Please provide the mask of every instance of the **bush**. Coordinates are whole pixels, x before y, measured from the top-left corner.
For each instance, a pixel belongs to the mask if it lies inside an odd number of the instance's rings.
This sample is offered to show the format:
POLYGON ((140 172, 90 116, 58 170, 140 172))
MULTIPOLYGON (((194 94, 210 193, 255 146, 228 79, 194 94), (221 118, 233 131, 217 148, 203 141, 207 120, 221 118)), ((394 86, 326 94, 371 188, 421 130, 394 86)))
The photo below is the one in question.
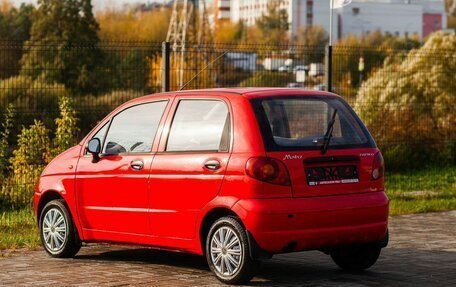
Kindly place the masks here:
POLYGON ((249 78, 241 82, 240 85, 242 87, 278 87, 282 86, 286 83, 294 82, 293 75, 292 73, 266 71, 262 71, 255 74, 249 78))
POLYGON ((2 124, 3 131, 0 134, 0 180, 4 178, 4 173, 7 169, 8 165, 8 160, 10 156, 9 142, 11 130, 12 130, 13 126, 14 106, 11 104, 9 104, 6 110, 2 124))
POLYGON ((35 186, 40 175, 46 164, 50 149, 49 131, 45 127, 40 121, 36 121, 33 125, 28 128, 23 128, 21 132, 18 136, 18 141, 17 148, 13 151, 13 155, 10 159, 11 169, 12 173, 3 183, 2 189, 3 205, 7 204, 12 207, 21 207, 30 204, 33 194, 35 186))
MULTIPOLYGON (((31 78, 24 76, 16 76, 11 78, 2 80, 0 82, 0 102, 2 106, 0 107, 4 112, 6 107, 10 104, 14 105, 16 112, 15 116, 17 121, 26 126, 33 124, 35 119, 38 119, 47 125, 52 126, 55 118, 58 114, 58 100, 60 97, 68 95, 64 86, 60 84, 50 84, 41 79, 33 80, 31 78)), ((18 134, 21 130, 16 130, 11 133, 14 135, 18 134)))
POLYGON ((58 98, 67 94, 64 85, 53 83, 48 83, 43 79, 32 80, 32 78, 24 76, 16 76, 11 78, 0 81, 0 102, 5 103, 12 103, 18 111, 25 112, 43 112, 56 111, 58 108, 57 104, 58 102, 58 98))
POLYGON ((64 96, 59 99, 59 105, 60 117, 55 120, 56 126, 55 136, 52 143, 52 147, 48 155, 47 161, 49 162, 56 156, 62 152, 75 145, 77 141, 77 136, 79 129, 77 126, 78 120, 76 116, 76 112, 73 107, 71 99, 68 97, 64 96))
POLYGON ((454 93, 456 86, 454 79, 456 72, 456 59, 454 55, 456 44, 456 36, 442 33, 435 33, 425 44, 422 48, 411 51, 403 61, 387 59, 383 68, 379 70, 363 84, 356 99, 355 108, 386 155, 387 163, 391 168, 400 167, 415 167, 433 163, 444 164, 454 164, 454 152, 451 147, 456 140, 456 97, 454 93), (435 156, 448 149, 449 157, 435 156))

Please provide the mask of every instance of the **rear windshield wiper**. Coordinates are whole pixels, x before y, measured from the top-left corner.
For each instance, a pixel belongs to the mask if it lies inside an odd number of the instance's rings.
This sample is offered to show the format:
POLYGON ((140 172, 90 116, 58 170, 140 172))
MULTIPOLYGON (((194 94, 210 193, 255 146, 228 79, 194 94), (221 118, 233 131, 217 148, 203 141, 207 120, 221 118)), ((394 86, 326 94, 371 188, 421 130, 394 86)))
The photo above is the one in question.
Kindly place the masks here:
POLYGON ((322 154, 325 154, 328 148, 330 141, 332 137, 333 129, 335 123, 335 119, 337 114, 337 109, 335 109, 332 116, 330 121, 328 124, 325 136, 324 136, 322 148, 322 154))

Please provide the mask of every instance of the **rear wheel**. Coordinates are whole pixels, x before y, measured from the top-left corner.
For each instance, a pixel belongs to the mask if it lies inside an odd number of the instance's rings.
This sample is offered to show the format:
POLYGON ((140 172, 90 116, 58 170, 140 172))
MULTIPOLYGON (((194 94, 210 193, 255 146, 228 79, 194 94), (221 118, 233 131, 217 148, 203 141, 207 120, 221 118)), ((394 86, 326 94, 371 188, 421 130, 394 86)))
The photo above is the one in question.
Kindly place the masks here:
POLYGON ((66 258, 73 257, 80 250, 81 244, 76 232, 72 218, 65 204, 64 200, 59 199, 57 200, 53 200, 46 204, 40 216, 39 226, 40 232, 40 237, 43 245, 47 253, 53 257, 62 258, 66 258))
POLYGON ((341 268, 348 271, 361 271, 369 268, 374 265, 379 257, 381 250, 381 248, 376 245, 362 245, 358 246, 354 246, 343 248, 338 249, 331 252, 331 256, 334 262, 341 268))
POLYGON ((227 284, 240 284, 248 282, 252 279, 259 267, 260 262, 251 259, 247 235, 245 230, 236 218, 230 217, 223 217, 215 222, 212 226, 209 232, 206 243, 206 256, 210 268, 220 281, 227 284))

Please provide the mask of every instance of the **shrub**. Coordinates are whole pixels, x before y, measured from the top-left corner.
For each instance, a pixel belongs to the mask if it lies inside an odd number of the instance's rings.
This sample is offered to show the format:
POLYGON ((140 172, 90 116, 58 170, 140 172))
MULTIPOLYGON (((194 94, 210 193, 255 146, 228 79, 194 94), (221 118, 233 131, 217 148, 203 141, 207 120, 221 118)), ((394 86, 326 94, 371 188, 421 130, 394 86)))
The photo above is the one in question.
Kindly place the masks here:
POLYGON ((456 86, 454 79, 456 72, 456 59, 454 55, 456 44, 456 36, 442 33, 435 33, 425 44, 422 48, 411 51, 403 61, 393 60, 386 60, 383 68, 379 70, 363 84, 356 99, 355 108, 372 133, 377 142, 384 151, 387 163, 391 168, 400 167, 412 167, 435 163, 446 164, 454 163, 449 152, 449 157, 435 156, 446 150, 451 150, 451 145, 456 139, 456 97, 454 93, 456 86))
POLYGON ((39 121, 35 121, 33 125, 28 128, 23 128, 21 132, 18 136, 18 143, 17 148, 13 151, 13 155, 10 159, 10 163, 12 172, 10 176, 5 181, 2 187, 3 204, 7 204, 13 207, 20 207, 30 203, 38 178, 45 166, 47 156, 50 150, 50 145, 49 132, 43 124, 39 121))
MULTIPOLYGON (((63 96, 59 99, 60 118, 55 119, 56 126, 55 135, 52 142, 50 138, 50 132, 41 121, 35 120, 33 125, 28 128, 23 128, 18 136, 17 146, 9 160, 11 175, 3 180, 0 196, 0 206, 4 207, 6 206, 14 208, 24 206, 30 203, 34 190, 36 184, 40 175, 46 164, 50 162, 52 158, 75 144, 78 130, 77 124, 78 120, 70 98, 63 96)), ((12 108, 11 106, 5 116, 4 130, 1 135, 0 144, 0 153, 1 159, 7 159, 3 155, 8 149, 8 144, 7 140, 12 123, 12 108)))
POLYGON ((4 173, 7 169, 8 165, 8 160, 10 156, 9 141, 11 131, 13 127, 14 106, 10 103, 5 111, 4 120, 2 123, 3 130, 0 134, 0 179, 3 179, 4 173))
POLYGON ((63 85, 54 83, 48 83, 43 79, 32 80, 32 78, 25 76, 17 76, 0 81, 0 101, 3 103, 12 103, 18 111, 29 112, 38 112, 57 111, 57 99, 61 96, 66 94, 66 90, 63 85))
POLYGON ((278 87, 282 86, 286 83, 294 82, 293 74, 289 73, 279 72, 262 71, 255 74, 249 78, 241 82, 240 85, 242 87, 278 87))
MULTIPOLYGON (((0 101, 5 107, 9 104, 13 104, 16 111, 16 120, 26 126, 33 124, 35 118, 50 126, 53 125, 55 117, 58 115, 58 100, 60 97, 68 95, 64 85, 53 83, 55 84, 47 83, 41 79, 33 80, 29 77, 23 76, 16 76, 11 78, 2 80, 0 82, 0 101)), ((15 135, 21 131, 19 130, 13 132, 15 135)))
POLYGON ((60 117, 55 120, 56 126, 55 136, 53 140, 52 150, 51 150, 47 160, 48 161, 52 160, 52 158, 71 147, 75 145, 77 140, 76 136, 78 133, 79 129, 77 125, 78 120, 76 116, 76 112, 73 107, 72 102, 70 98, 63 95, 59 100, 59 105, 60 117))

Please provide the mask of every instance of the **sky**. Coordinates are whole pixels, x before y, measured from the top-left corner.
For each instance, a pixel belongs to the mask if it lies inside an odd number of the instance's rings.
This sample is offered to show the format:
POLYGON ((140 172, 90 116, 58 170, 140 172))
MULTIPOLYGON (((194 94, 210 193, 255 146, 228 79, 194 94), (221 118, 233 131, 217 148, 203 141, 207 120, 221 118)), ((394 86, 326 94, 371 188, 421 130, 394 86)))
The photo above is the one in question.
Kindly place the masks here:
MULTIPOLYGON (((142 0, 144 1, 136 0, 92 0, 92 2, 96 11, 102 10, 107 7, 114 7, 118 8, 122 6, 124 4, 132 4, 140 2, 142 3, 146 2, 165 2, 162 0, 154 0, 156 1, 150 0, 142 0)), ((22 3, 35 3, 38 1, 34 0, 11 0, 11 1, 15 6, 19 6, 22 3)))

